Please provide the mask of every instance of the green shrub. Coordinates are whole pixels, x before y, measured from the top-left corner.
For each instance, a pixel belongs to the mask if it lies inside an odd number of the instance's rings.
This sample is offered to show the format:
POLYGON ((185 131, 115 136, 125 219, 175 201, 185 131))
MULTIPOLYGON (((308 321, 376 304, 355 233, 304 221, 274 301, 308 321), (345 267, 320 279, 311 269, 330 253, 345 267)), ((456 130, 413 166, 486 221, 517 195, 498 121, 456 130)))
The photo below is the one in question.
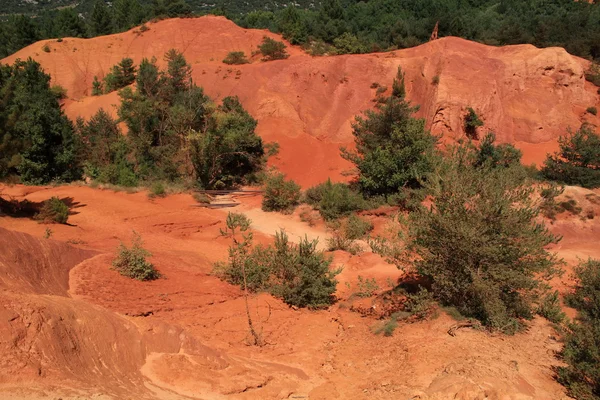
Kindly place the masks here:
POLYGON ((577 399, 592 400, 600 398, 600 261, 591 259, 581 263, 575 270, 577 285, 574 292, 565 298, 568 305, 577 309, 578 315, 575 323, 570 324, 564 342, 564 347, 562 353, 563 358, 567 366, 558 369, 558 381, 567 387, 569 395, 577 399))
POLYGON ((425 120, 412 117, 418 107, 413 107, 404 98, 405 91, 404 76, 400 67, 393 84, 392 94, 378 107, 374 110, 365 111, 365 117, 357 116, 353 129, 356 150, 352 151, 342 148, 342 157, 354 164, 359 172, 357 183, 360 190, 365 196, 386 196, 397 193, 402 188, 417 188, 421 186, 421 178, 431 170, 438 138, 425 129, 425 120))
POLYGON ((511 333, 521 328, 524 320, 532 318, 533 309, 538 292, 547 284, 547 280, 558 272, 559 266, 555 256, 546 250, 547 245, 558 242, 559 238, 550 233, 547 228, 535 221, 539 211, 532 195, 535 188, 524 185, 526 177, 518 166, 505 168, 477 167, 464 161, 471 158, 472 149, 462 147, 456 149, 449 156, 427 180, 426 187, 431 194, 431 209, 422 208, 410 214, 410 229, 414 247, 421 260, 416 261, 417 270, 431 286, 432 294, 445 306, 455 306, 464 316, 477 318, 490 329, 511 333))
POLYGON ((223 63, 230 65, 238 65, 250 63, 246 57, 245 53, 242 51, 231 51, 233 52, 229 52, 223 61, 223 63))
POLYGON ((120 274, 133 279, 144 281, 158 279, 160 276, 159 272, 155 269, 154 265, 145 259, 152 254, 142 247, 143 242, 140 235, 134 232, 134 236, 132 242, 132 247, 128 248, 124 243, 119 244, 117 256, 113 261, 112 265, 120 274))
POLYGON ((387 200, 388 204, 399 207, 403 210, 410 211, 414 211, 421 207, 422 207, 422 203, 425 198, 425 194, 423 190, 417 189, 401 189, 398 193, 394 194, 388 196, 387 200))
POLYGON ((264 36, 262 43, 258 47, 259 50, 263 57, 263 61, 268 61, 285 59, 289 57, 289 55, 285 50, 287 46, 282 42, 277 41, 271 38, 264 36))
POLYGON ((371 222, 361 218, 353 213, 347 220, 344 227, 346 237, 354 240, 363 238, 368 233, 373 230, 374 226, 371 222))
POLYGON ((585 73, 585 79, 590 82, 597 86, 600 86, 600 66, 596 63, 592 63, 589 68, 585 73))
POLYGON ((62 100, 66 98, 67 98, 67 90, 63 87, 61 85, 55 84, 57 85, 53 85, 50 89, 57 99, 62 100))
POLYGON ((42 47, 42 51, 47 52, 45 53, 50 53, 51 51, 51 50, 48 44, 46 44, 42 47))
POLYGON ((159 197, 165 197, 166 195, 166 191, 165 187, 163 183, 159 181, 157 181, 152 184, 150 188, 149 195, 150 198, 159 197))
POLYGON ((356 294, 359 297, 370 297, 374 295, 380 288, 375 279, 374 278, 366 279, 359 275, 357 285, 358 290, 356 294))
POLYGON ((35 218, 46 223, 53 223, 66 224, 68 220, 69 213, 69 209, 67 205, 57 197, 53 197, 45 201, 44 201, 39 212, 35 218))
POLYGON ((435 75, 432 79, 432 84, 436 86, 439 84, 440 80, 440 79, 439 75, 435 75))
POLYGON ((586 110, 586 112, 593 115, 597 115, 597 111, 598 112, 596 107, 588 107, 586 110))
POLYGON ((581 213, 582 209, 581 207, 577 206, 577 202, 573 199, 569 199, 569 200, 561 202, 558 205, 561 209, 569 212, 574 215, 577 215, 581 213))
POLYGON ((271 246, 258 246, 250 250, 251 235, 246 235, 244 241, 240 242, 235 241, 229 250, 228 263, 216 263, 214 272, 223 279, 233 284, 243 286, 243 275, 242 268, 245 268, 249 290, 256 291, 267 291, 290 305, 300 307, 318 308, 325 307, 333 303, 337 282, 335 277, 341 270, 330 270, 331 259, 326 257, 322 251, 317 251, 318 240, 310 241, 305 237, 298 245, 289 242, 288 237, 284 231, 276 232, 275 243, 271 246))
POLYGON ((477 114, 473 108, 467 107, 467 113, 464 119, 464 129, 468 137, 474 139, 478 139, 477 128, 483 126, 484 124, 477 114))
POLYGON ((573 133, 569 132, 567 136, 561 137, 559 139, 560 150, 552 155, 549 154, 541 171, 542 175, 547 179, 571 185, 575 185, 590 188, 600 187, 600 137, 594 132, 590 126, 584 125, 577 131, 573 133))
POLYGON ((300 202, 300 186, 292 180, 285 180, 285 176, 282 174, 274 174, 276 175, 269 176, 266 181, 264 195, 262 203, 262 209, 265 211, 272 211, 291 212, 300 202))
POLYGON ((92 90, 91 95, 94 96, 98 96, 102 95, 104 91, 103 87, 103 83, 99 80, 97 76, 94 76, 94 79, 92 85, 92 90))
POLYGON ((352 239, 346 237, 344 233, 338 228, 333 230, 331 237, 327 239, 328 251, 336 251, 338 250, 345 251, 353 255, 357 254, 362 250, 360 246, 352 239))
POLYGON ((353 212, 365 209, 366 203, 361 194, 354 191, 347 185, 342 183, 332 183, 330 179, 328 181, 308 189, 305 193, 304 197, 304 201, 317 209, 325 220, 333 220, 348 215, 353 212))
POLYGON ((136 74, 136 68, 132 59, 130 58, 123 58, 118 64, 113 66, 108 74, 104 77, 104 86, 106 93, 108 93, 125 87, 135 82, 136 74))
POLYGON ((387 337, 391 337, 398 326, 398 320, 405 316, 403 312, 393 313, 392 315, 389 320, 388 320, 378 327, 374 332, 376 334, 382 334, 387 337))
POLYGON ((407 300, 404 306, 406 311, 419 320, 425 319, 432 314, 435 305, 435 301, 432 293, 425 289, 420 287, 416 293, 411 293, 407 294, 407 300))
POLYGON ((201 204, 210 204, 212 200, 210 196, 206 194, 202 193, 195 193, 191 196, 193 196, 194 200, 201 204))
POLYGON ((560 323, 564 321, 566 317, 565 313, 562 311, 560 303, 559 295, 558 291, 554 291, 545 295, 542 300, 537 311, 538 314, 547 319, 551 322, 556 323, 560 323))
POLYGON ((387 91, 387 86, 377 86, 376 95, 376 96, 380 96, 381 95, 387 91))

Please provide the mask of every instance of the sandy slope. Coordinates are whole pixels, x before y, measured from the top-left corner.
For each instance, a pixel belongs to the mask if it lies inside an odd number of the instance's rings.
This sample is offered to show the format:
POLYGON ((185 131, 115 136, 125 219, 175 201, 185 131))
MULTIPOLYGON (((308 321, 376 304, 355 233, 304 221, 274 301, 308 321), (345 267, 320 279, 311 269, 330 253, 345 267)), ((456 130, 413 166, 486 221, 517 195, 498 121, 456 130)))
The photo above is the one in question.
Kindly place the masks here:
MULTIPOLYGON (((105 398, 121 399, 240 398, 382 399, 397 398, 446 399, 564 399, 563 389, 553 379, 552 367, 559 363, 554 354, 561 348, 549 323, 537 318, 527 332, 511 337, 490 335, 466 329, 451 337, 446 332, 454 321, 443 315, 431 321, 400 326, 392 338, 374 335, 370 330, 381 323, 348 310, 349 298, 356 289, 357 276, 374 277, 382 288, 402 274, 373 253, 354 256, 336 251, 333 266, 343 266, 339 287, 340 303, 327 311, 293 310, 267 294, 251 298, 251 308, 268 344, 261 348, 246 346, 247 332, 241 291, 211 276, 212 262, 226 258, 228 240, 218 234, 224 223, 225 211, 198 208, 189 194, 149 201, 145 193, 128 194, 76 186, 37 188, 17 186, 3 189, 4 193, 38 202, 51 196, 70 197, 78 206, 70 219, 71 226, 52 225, 53 239, 41 239, 46 226, 27 219, 0 218, 0 268, 3 272, 0 325, 4 363, 0 365, 0 398, 84 398, 93 394, 105 398), (129 241, 133 229, 141 234, 164 278, 153 282, 143 283, 126 279, 110 268, 119 240, 129 241), (22 271, 42 271, 39 289, 32 289, 30 283, 16 283, 22 271), (14 257, 16 247, 23 256, 14 257)), ((552 228, 566 237, 557 249, 563 254, 600 255, 593 245, 599 238, 598 218, 586 221, 561 215, 552 228), (583 243, 578 233, 582 228, 587 239, 583 243)), ((270 226, 256 208, 260 198, 243 198, 238 209, 256 218, 255 239, 262 243, 270 238, 261 232, 283 226, 290 232, 327 236, 321 225, 309 228, 299 221, 298 215, 280 216, 270 226)), ((579 203, 600 213, 600 206, 585 202, 588 191, 573 189, 565 195, 576 196, 579 203)), ((567 281, 556 282, 562 290, 567 290, 567 281)))
POLYGON ((248 111, 259 121, 258 131, 266 140, 279 142, 282 150, 273 163, 304 186, 315 184, 328 178, 347 179, 341 174, 351 166, 339 157, 339 146, 352 144, 351 125, 356 115, 374 105, 375 89, 369 88, 373 82, 389 87, 399 65, 406 71, 408 99, 422 107, 417 115, 424 117, 434 133, 440 133, 450 140, 463 137, 463 117, 467 106, 473 107, 486 122, 482 132, 493 130, 500 141, 514 143, 524 151, 524 163, 541 162, 547 152, 556 149, 556 139, 570 127, 576 130, 584 120, 597 124, 598 118, 585 113, 585 109, 598 103, 596 88, 584 81, 583 72, 588 62, 570 55, 560 48, 538 49, 530 45, 491 47, 453 37, 444 38, 415 48, 386 53, 312 58, 295 47, 288 47, 292 57, 286 60, 264 63, 254 56, 251 65, 229 66, 220 62, 229 51, 242 50, 250 55, 264 35, 278 36, 264 31, 242 29, 224 18, 208 16, 194 19, 174 19, 148 24, 150 30, 141 34, 137 31, 89 39, 66 38, 60 43, 52 40, 36 43, 3 60, 8 63, 17 58, 33 57, 52 75, 53 81, 66 87, 70 98, 64 108, 70 117, 90 117, 100 106, 112 110, 119 100, 116 93, 94 98, 88 97, 94 75, 101 77, 123 57, 128 56, 138 62, 144 57, 157 57, 160 64, 165 52, 172 47, 182 51, 193 67, 193 78, 214 98, 237 94, 248 111), (50 54, 40 50, 46 43, 51 47, 50 54), (439 85, 432 84, 433 76, 439 76, 439 85))
MULTIPOLYGON (((332 253, 334 267, 343 267, 338 286, 339 303, 327 311, 295 310, 268 295, 252 296, 251 309, 268 345, 258 348, 247 346, 247 328, 242 292, 211 275, 213 262, 226 259, 228 240, 219 234, 227 211, 200 209, 189 195, 175 195, 150 201, 144 193, 129 194, 78 186, 48 187, 0 187, 2 193, 37 202, 56 196, 68 199, 73 206, 68 225, 44 225, 28 219, 0 217, 0 397, 10 399, 185 399, 255 398, 366 399, 564 399, 564 389, 552 379, 560 344, 548 322, 536 318, 528 331, 509 338, 465 329, 452 338, 446 331, 455 322, 445 315, 427 322, 400 326, 390 338, 371 333, 381 322, 349 311, 358 276, 375 278, 383 289, 403 273, 371 252, 353 256, 343 252, 332 253), (128 280, 110 268, 119 241, 129 241, 133 230, 141 234, 163 279, 146 283, 128 280), (46 228, 52 228, 52 239, 42 239, 46 228)), ((596 92, 582 77, 586 62, 557 49, 537 49, 531 46, 490 47, 451 37, 411 49, 382 54, 313 58, 294 47, 288 60, 229 67, 219 61, 232 49, 250 54, 266 32, 241 29, 223 18, 207 17, 195 19, 178 19, 149 24, 150 31, 141 34, 133 32, 86 40, 48 41, 52 52, 40 51, 44 43, 36 43, 4 61, 32 56, 70 93, 65 108, 70 117, 89 117, 101 106, 113 111, 119 96, 87 97, 94 74, 102 75, 123 57, 159 57, 172 46, 184 52, 194 68, 194 78, 213 97, 237 95, 259 123, 258 132, 267 140, 281 143, 281 152, 272 162, 306 187, 330 177, 341 180, 349 165, 339 157, 338 146, 351 144, 351 123, 356 113, 373 106, 373 81, 389 87, 399 64, 406 71, 408 95, 434 132, 444 134, 447 140, 459 139, 465 107, 473 106, 502 141, 512 141, 525 151, 525 161, 540 161, 568 126, 576 128, 586 118, 597 124, 596 117, 584 116, 584 108, 598 103, 596 92), (439 86, 431 83, 435 75, 440 77, 439 86)), ((600 199, 581 189, 569 187, 563 196, 575 198, 582 207, 594 211, 594 220, 561 214, 550 228, 565 238, 555 249, 568 263, 567 273, 579 257, 600 257, 600 199)), ((283 227, 294 241, 302 235, 323 241, 328 235, 322 223, 309 228, 297 214, 272 216, 259 210, 259 197, 242 199, 238 210, 252 217, 255 241, 267 243, 275 230, 283 227)), ((562 292, 570 289, 569 273, 553 283, 562 292)), ((381 231, 386 217, 370 216, 381 231)))

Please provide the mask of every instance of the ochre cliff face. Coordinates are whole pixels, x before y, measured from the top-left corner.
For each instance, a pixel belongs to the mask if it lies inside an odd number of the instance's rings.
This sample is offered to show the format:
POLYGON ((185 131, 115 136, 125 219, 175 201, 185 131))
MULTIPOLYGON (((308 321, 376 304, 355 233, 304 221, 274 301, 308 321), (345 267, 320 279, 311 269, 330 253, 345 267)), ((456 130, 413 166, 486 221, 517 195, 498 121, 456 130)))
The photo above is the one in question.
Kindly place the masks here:
POLYGON ((133 30, 125 33, 90 39, 65 39, 60 43, 53 40, 33 44, 3 61, 10 62, 31 57, 40 62, 55 82, 67 88, 69 98, 64 109, 71 118, 92 116, 101 106, 113 112, 120 99, 116 93, 89 98, 94 75, 101 78, 124 57, 132 57, 137 64, 144 58, 156 57, 162 66, 164 53, 172 47, 182 52, 193 67, 193 79, 214 99, 236 94, 248 110, 259 122, 258 133, 267 140, 280 142, 281 152, 271 162, 306 187, 330 177, 337 180, 349 179, 343 173, 352 167, 339 156, 339 147, 352 145, 351 125, 356 115, 373 107, 376 89, 370 88, 374 82, 388 87, 387 95, 399 65, 406 73, 407 98, 420 108, 418 116, 425 118, 433 133, 442 134, 447 142, 464 137, 463 120, 467 107, 473 107, 486 124, 480 130, 481 135, 490 130, 496 133, 499 142, 511 142, 524 151, 524 163, 541 163, 547 152, 556 149, 557 138, 569 129, 577 129, 585 121, 597 125, 598 118, 585 113, 586 108, 598 104, 597 89, 583 78, 588 62, 570 55, 560 48, 538 49, 530 45, 492 47, 452 37, 440 39, 415 48, 385 53, 328 57, 311 57, 296 47, 288 46, 290 57, 283 61, 261 62, 259 56, 253 56, 251 65, 229 66, 221 62, 228 52, 241 50, 250 55, 265 35, 280 39, 277 35, 259 30, 246 30, 221 17, 204 17, 193 19, 174 19, 148 24, 150 30, 143 33, 133 30), (46 43, 51 47, 50 54, 41 50, 46 43), (437 75, 439 83, 432 82, 437 75))

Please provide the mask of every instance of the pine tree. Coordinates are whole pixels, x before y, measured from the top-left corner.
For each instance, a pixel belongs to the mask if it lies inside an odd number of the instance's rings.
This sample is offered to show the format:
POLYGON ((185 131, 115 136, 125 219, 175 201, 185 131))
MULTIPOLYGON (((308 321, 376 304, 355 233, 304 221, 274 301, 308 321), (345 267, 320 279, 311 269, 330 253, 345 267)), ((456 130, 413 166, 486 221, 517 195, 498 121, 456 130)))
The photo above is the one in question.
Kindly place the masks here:
POLYGON ((165 56, 165 61, 168 63, 167 68, 167 74, 166 76, 168 85, 170 86, 175 93, 181 91, 188 89, 190 87, 191 79, 191 67, 187 62, 183 54, 174 49, 170 49, 165 56))
POLYGON ((103 87, 102 83, 98 78, 97 76, 94 76, 94 78, 92 90, 92 96, 98 96, 103 94, 103 87))
POLYGON ((377 110, 369 110, 365 112, 365 118, 358 116, 353 127, 353 134, 355 138, 356 148, 355 153, 342 148, 342 156, 356 165, 359 171, 358 183, 362 192, 367 195, 389 195, 398 193, 402 188, 420 188, 420 179, 426 175, 431 169, 434 150, 438 139, 425 129, 425 120, 414 118, 413 113, 418 109, 409 104, 404 98, 404 76, 400 68, 393 84, 394 89, 392 95, 377 110))
POLYGON ((3 103, 5 107, 0 108, 0 146, 2 150, 0 158, 0 174, 19 174, 22 182, 32 184, 44 184, 53 180, 68 181, 79 178, 80 170, 76 161, 76 138, 73 133, 72 124, 64 114, 55 95, 50 89, 50 78, 37 62, 30 59, 26 61, 17 60, 12 67, 2 67, 0 74, 0 91, 3 95, 3 103))
POLYGON ((105 35, 112 33, 112 17, 108 8, 103 0, 96 0, 91 16, 90 23, 90 27, 92 36, 96 36, 105 35))

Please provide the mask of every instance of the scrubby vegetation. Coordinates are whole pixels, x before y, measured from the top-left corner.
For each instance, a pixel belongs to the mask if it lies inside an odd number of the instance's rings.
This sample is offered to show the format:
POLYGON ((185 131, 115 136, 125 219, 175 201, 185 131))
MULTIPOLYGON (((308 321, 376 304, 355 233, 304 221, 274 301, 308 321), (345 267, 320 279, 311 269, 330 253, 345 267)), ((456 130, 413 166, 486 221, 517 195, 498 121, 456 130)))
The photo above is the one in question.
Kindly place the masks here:
POLYGON ((300 240, 297 245, 290 242, 286 233, 282 231, 276 233, 274 244, 269 246, 260 246, 252 247, 252 233, 243 235, 243 240, 236 239, 235 230, 246 233, 250 222, 242 215, 229 213, 227 225, 234 228, 222 231, 234 238, 234 243, 230 246, 228 261, 224 263, 216 263, 214 272, 223 279, 231 283, 245 287, 252 292, 267 291, 290 305, 300 307, 319 308, 329 306, 334 300, 333 294, 337 283, 335 276, 341 271, 337 270, 330 270, 331 259, 325 256, 323 252, 317 250, 317 241, 310 241, 306 238, 300 240))
POLYGON ((61 200, 57 197, 53 197, 43 202, 39 212, 36 217, 39 221, 47 223, 53 223, 66 224, 68 220, 69 212, 69 207, 61 200))
POLYGON ((565 338, 565 344, 562 353, 564 360, 568 365, 558 369, 558 377, 560 382, 567 387, 570 395, 577 399, 586 400, 592 400, 600 398, 600 261, 589 259, 578 266, 575 271, 577 282, 574 293, 566 297, 567 303, 579 311, 576 321, 568 326, 568 331, 565 338))
POLYGON ((289 57, 289 55, 285 49, 287 47, 284 43, 265 36, 262 42, 258 47, 259 52, 263 57, 263 61, 269 61, 285 59, 289 57))
POLYGON ((589 125, 585 125, 575 132, 570 132, 565 136, 559 138, 560 151, 548 156, 541 171, 542 175, 547 179, 571 185, 575 185, 590 188, 600 187, 600 138, 589 125))
POLYGON ((332 220, 347 216, 353 212, 367 208, 366 202, 362 195, 351 189, 348 185, 341 183, 332 183, 330 179, 328 181, 308 189, 304 195, 304 201, 319 211, 322 217, 326 220, 332 220))
POLYGON ((229 52, 223 61, 223 63, 231 65, 238 65, 250 63, 246 57, 245 53, 242 51, 232 51, 234 52, 229 52))
POLYGON ((473 108, 467 107, 467 112, 464 118, 464 128, 465 132, 469 138, 474 139, 479 139, 477 132, 477 129, 485 124, 483 122, 473 108))
POLYGON ((524 320, 532 318, 535 303, 545 288, 545 279, 557 273, 557 259, 546 250, 546 246, 560 240, 534 219, 540 213, 532 197, 533 187, 527 185, 525 171, 519 166, 499 167, 493 164, 476 165, 477 151, 465 146, 457 148, 436 166, 436 172, 430 176, 425 186, 432 198, 432 209, 419 209, 410 215, 410 226, 414 247, 419 257, 416 263, 417 272, 430 283, 433 295, 444 305, 453 305, 463 315, 476 318, 491 329, 510 333, 519 330, 524 320))
POLYGON ((270 211, 291 212, 300 202, 301 194, 299 185, 291 180, 286 180, 283 174, 276 173, 267 177, 265 184, 265 190, 262 203, 262 209, 265 211, 270 211))
POLYGON ((142 281, 154 280, 159 278, 160 274, 155 268, 153 264, 147 261, 147 257, 151 256, 151 253, 142 247, 143 243, 141 236, 138 233, 134 232, 131 248, 128 248, 123 242, 119 246, 117 256, 113 261, 112 266, 121 274, 130 278, 142 281))

